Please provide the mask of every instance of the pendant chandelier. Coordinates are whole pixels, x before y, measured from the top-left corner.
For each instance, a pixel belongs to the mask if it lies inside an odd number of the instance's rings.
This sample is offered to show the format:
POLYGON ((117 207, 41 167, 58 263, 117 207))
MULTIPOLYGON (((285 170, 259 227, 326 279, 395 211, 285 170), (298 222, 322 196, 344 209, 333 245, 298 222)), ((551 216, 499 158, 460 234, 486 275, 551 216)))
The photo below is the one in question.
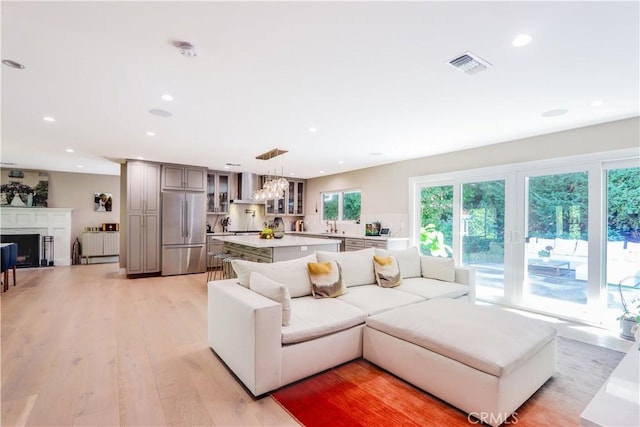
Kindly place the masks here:
POLYGON ((253 200, 258 201, 264 201, 274 199, 282 199, 289 184, 284 176, 283 167, 281 164, 281 174, 278 176, 277 169, 277 164, 273 170, 274 174, 271 174, 271 160, 288 152, 285 150, 281 150, 276 148, 260 155, 255 157, 257 159, 266 161, 269 163, 265 177, 265 181, 262 188, 254 192, 252 196, 253 200))

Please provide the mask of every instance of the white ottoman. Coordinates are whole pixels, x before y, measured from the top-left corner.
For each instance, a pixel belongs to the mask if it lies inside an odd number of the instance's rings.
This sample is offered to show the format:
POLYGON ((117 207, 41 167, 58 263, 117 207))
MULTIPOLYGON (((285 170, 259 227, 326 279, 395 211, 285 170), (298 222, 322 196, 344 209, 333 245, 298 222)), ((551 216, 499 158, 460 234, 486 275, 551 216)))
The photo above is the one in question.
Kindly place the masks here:
POLYGON ((453 299, 435 299, 398 308, 369 317, 364 331, 363 354, 364 358, 488 424, 499 426, 555 372, 556 330, 546 324, 510 312, 453 299))

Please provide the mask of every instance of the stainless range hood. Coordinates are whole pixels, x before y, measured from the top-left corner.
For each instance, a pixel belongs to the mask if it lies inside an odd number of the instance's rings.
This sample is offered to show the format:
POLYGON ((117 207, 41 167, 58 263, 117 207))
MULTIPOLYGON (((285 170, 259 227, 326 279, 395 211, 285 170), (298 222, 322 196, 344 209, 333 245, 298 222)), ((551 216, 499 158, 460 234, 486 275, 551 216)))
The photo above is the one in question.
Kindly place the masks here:
POLYGON ((256 174, 250 173, 241 173, 237 175, 237 179, 238 199, 231 200, 231 203, 238 204, 265 204, 265 202, 259 202, 252 199, 253 192, 261 188, 260 180, 260 176, 256 174))

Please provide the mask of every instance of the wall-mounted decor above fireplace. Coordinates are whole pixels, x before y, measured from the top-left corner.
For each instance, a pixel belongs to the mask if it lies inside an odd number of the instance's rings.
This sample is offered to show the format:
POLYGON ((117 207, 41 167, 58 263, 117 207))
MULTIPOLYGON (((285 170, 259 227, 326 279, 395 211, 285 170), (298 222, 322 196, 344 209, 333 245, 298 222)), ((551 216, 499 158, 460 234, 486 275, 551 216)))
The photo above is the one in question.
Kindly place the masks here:
POLYGON ((3 169, 0 175, 0 206, 13 207, 47 207, 48 201, 48 173, 44 172, 15 170, 15 169, 9 170, 3 169))

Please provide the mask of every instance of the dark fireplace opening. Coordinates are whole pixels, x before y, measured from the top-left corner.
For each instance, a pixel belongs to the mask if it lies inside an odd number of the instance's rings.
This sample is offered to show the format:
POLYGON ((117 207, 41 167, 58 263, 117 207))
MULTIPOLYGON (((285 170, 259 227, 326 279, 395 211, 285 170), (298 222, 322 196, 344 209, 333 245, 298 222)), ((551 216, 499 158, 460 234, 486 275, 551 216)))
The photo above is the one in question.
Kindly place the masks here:
POLYGON ((39 267, 39 259, 40 245, 39 247, 40 238, 40 234, 16 234, 14 235, 0 235, 0 241, 3 243, 17 243, 18 247, 18 254, 16 267, 20 268, 33 267, 39 267))

